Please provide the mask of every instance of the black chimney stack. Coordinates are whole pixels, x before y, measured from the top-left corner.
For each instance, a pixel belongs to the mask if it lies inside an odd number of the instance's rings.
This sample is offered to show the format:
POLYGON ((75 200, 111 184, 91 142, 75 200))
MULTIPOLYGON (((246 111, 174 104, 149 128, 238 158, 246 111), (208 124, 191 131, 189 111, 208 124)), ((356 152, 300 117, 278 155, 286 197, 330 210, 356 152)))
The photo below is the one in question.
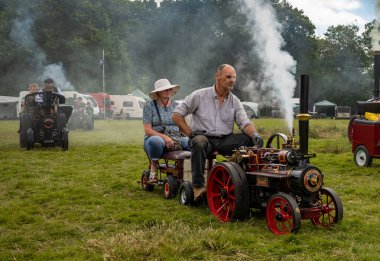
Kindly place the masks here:
POLYGON ((309 120, 310 116, 308 113, 308 106, 309 84, 309 76, 307 75, 301 75, 300 78, 300 114, 298 115, 299 123, 300 149, 303 154, 308 154, 308 146, 309 120))
POLYGON ((375 51, 374 54, 374 87, 373 98, 375 99, 380 97, 380 90, 379 86, 380 82, 380 51, 375 51))

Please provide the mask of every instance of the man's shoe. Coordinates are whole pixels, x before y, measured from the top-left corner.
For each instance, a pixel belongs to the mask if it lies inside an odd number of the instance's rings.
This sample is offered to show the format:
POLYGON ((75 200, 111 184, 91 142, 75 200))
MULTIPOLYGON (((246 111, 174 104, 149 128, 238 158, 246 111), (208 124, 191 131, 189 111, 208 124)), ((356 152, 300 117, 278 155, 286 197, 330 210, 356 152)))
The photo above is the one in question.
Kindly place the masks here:
POLYGON ((194 196, 194 200, 196 200, 200 197, 205 193, 206 193, 207 190, 206 187, 202 186, 204 187, 194 188, 193 187, 194 196))

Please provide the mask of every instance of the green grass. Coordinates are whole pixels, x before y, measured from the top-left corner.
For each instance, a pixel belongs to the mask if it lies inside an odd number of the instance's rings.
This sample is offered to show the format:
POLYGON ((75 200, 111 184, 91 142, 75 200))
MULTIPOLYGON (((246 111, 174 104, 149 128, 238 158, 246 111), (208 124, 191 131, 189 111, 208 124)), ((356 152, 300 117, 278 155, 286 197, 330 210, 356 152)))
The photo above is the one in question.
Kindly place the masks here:
MULTIPOLYGON (((0 121, 0 260, 296 260, 378 260, 380 253, 380 207, 380 160, 375 159, 371 168, 358 168, 353 162, 351 148, 346 135, 348 120, 311 120, 309 151, 318 155, 310 161, 322 170, 325 176, 325 186, 333 188, 341 197, 344 207, 344 221, 331 229, 316 228, 307 220, 303 220, 299 234, 277 237, 267 230, 265 218, 259 211, 253 211, 251 218, 243 222, 221 223, 211 215, 205 203, 191 208, 179 205, 178 199, 165 200, 160 190, 148 193, 141 190, 139 182, 141 174, 148 164, 142 145, 143 133, 141 121, 96 121, 94 131, 69 131, 70 146, 68 151, 63 152, 58 148, 36 148, 30 152, 18 147, 17 121, 0 121)), ((274 132, 288 132, 283 121, 279 119, 259 119, 255 122, 262 137, 267 138, 274 132)))

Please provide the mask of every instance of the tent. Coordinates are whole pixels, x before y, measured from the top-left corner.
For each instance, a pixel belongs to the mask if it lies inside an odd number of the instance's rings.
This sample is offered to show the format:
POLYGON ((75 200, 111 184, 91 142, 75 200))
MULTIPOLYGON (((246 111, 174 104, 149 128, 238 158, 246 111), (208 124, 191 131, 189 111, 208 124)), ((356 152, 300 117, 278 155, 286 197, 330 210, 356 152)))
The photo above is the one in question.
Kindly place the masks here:
POLYGON ((19 97, 5 96, 0 96, 0 119, 5 119, 3 120, 12 119, 16 119, 17 117, 17 104, 19 100, 19 97))
POLYGON ((316 103, 313 106, 313 111, 317 113, 318 117, 323 117, 321 118, 328 117, 335 117, 335 110, 336 104, 326 100, 323 100, 323 101, 316 103))
POLYGON ((140 97, 144 99, 146 101, 147 101, 151 100, 149 96, 144 93, 139 89, 135 89, 131 94, 134 96, 140 97))

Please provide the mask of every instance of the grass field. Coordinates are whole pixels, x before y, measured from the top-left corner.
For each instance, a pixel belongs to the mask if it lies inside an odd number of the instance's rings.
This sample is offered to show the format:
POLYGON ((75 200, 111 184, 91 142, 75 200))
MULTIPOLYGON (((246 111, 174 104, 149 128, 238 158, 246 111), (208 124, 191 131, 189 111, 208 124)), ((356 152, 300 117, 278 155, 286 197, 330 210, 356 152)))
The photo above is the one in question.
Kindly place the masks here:
MULTIPOLYGON (((380 254, 380 160, 374 160, 371 168, 359 168, 353 163, 351 148, 347 138, 347 120, 311 120, 309 151, 318 155, 310 161, 324 172, 325 186, 333 188, 342 198, 344 209, 344 221, 331 229, 315 227, 307 220, 303 220, 299 234, 277 237, 267 230, 265 217, 253 209, 250 218, 242 222, 222 223, 210 214, 206 204, 193 207, 179 206, 178 199, 164 200, 161 191, 157 189, 151 193, 142 191, 139 182, 142 171, 147 167, 148 161, 142 148, 143 133, 141 121, 96 121, 94 131, 70 131, 69 151, 63 152, 58 148, 38 148, 28 151, 19 147, 17 130, 19 121, 0 121, 0 260, 380 260, 380 254)), ((275 132, 286 132, 284 121, 277 119, 257 119, 256 124, 263 138, 275 132)))

